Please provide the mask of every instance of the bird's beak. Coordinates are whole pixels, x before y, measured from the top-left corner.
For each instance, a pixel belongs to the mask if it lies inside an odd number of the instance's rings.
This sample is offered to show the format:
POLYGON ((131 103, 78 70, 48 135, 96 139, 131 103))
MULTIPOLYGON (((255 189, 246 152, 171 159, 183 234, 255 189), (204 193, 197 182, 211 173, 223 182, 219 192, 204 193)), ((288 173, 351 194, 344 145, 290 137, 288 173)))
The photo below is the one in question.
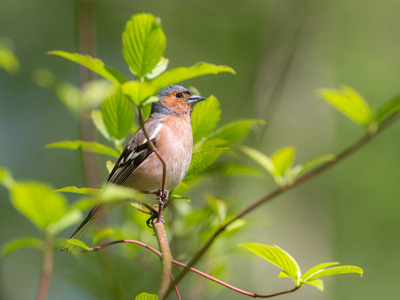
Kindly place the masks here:
POLYGON ((205 100, 205 98, 200 96, 194 95, 193 95, 189 97, 187 101, 188 104, 193 105, 198 103, 204 100, 205 100))

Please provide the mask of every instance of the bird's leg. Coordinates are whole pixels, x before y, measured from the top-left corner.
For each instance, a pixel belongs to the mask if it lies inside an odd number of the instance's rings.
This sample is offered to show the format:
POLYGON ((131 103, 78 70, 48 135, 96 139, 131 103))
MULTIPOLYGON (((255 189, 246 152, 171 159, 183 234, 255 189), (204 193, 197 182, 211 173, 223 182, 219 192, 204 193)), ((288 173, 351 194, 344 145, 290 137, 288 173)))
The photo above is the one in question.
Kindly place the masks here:
POLYGON ((157 211, 157 206, 155 207, 154 208, 146 204, 143 205, 149 210, 150 214, 151 215, 149 219, 146 220, 146 223, 149 228, 153 228, 152 224, 155 219, 158 219, 159 213, 158 209, 157 211))
POLYGON ((157 196, 157 200, 159 201, 160 206, 164 206, 162 205, 168 200, 169 196, 169 192, 168 190, 164 190, 164 194, 162 189, 158 189, 160 190, 153 190, 144 192, 144 193, 149 194, 153 194, 157 196))

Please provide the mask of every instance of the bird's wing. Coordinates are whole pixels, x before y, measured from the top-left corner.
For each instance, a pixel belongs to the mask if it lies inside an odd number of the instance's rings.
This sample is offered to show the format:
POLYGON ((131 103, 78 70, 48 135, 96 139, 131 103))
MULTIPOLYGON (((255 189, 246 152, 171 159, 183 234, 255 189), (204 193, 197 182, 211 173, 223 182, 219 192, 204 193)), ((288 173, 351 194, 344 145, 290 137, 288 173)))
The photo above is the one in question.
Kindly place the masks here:
MULTIPOLYGON (((107 181, 116 184, 120 184, 143 162, 153 151, 149 143, 142 130, 140 128, 130 140, 123 151, 121 155, 110 174, 107 181)), ((158 119, 150 119, 143 125, 149 138, 153 143, 155 147, 158 140, 157 135, 162 126, 162 122, 158 119)))

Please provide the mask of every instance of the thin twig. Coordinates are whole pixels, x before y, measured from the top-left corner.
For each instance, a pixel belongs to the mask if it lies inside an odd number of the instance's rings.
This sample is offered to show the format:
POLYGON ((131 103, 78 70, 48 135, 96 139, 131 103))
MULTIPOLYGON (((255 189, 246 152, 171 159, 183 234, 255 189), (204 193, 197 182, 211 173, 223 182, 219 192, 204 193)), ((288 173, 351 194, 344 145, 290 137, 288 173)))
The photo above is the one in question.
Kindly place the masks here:
MULTIPOLYGON (((315 177, 319 174, 327 170, 346 158, 355 152, 370 141, 374 137, 385 129, 396 120, 400 117, 400 112, 397 112, 384 121, 375 132, 370 132, 342 152, 333 160, 324 164, 300 177, 293 182, 277 189, 262 198, 248 207, 238 214, 228 222, 219 227, 216 231, 200 250, 199 250, 188 264, 188 267, 181 271, 175 279, 175 284, 179 284, 179 283, 187 273, 190 268, 194 266, 210 247, 217 238, 229 225, 253 211, 260 206, 268 202, 277 196, 315 177)), ((171 284, 167 292, 167 296, 172 292, 173 287, 171 284)))
MULTIPOLYGON (((255 298, 270 298, 285 294, 291 293, 299 289, 302 286, 296 286, 295 288, 288 290, 272 294, 263 295, 250 292, 241 289, 231 285, 210 275, 192 267, 189 268, 188 265, 185 264, 176 260, 172 259, 172 263, 173 263, 185 269, 187 269, 203 277, 213 281, 219 284, 232 290, 242 294, 248 296, 255 298)), ((124 243, 129 243, 136 244, 145 248, 149 250, 154 253, 160 257, 162 257, 162 253, 150 246, 142 242, 134 240, 116 240, 118 241, 113 241, 102 245, 91 248, 89 251, 99 250, 106 247, 117 244, 124 243)), ((175 284, 175 289, 177 294, 178 300, 180 299, 180 295, 175 284)), ((173 278, 171 273, 171 278, 172 282, 175 282, 173 278)), ((88 252, 87 250, 82 252, 88 252)))

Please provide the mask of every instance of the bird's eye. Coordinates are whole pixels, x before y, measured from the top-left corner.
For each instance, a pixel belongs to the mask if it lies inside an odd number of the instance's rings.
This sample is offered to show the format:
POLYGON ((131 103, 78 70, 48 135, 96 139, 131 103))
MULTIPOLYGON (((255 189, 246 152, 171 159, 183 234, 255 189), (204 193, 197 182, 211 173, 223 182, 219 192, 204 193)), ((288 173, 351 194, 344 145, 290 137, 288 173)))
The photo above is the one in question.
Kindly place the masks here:
POLYGON ((182 97, 182 93, 179 92, 175 94, 176 99, 177 98, 181 98, 182 97))

